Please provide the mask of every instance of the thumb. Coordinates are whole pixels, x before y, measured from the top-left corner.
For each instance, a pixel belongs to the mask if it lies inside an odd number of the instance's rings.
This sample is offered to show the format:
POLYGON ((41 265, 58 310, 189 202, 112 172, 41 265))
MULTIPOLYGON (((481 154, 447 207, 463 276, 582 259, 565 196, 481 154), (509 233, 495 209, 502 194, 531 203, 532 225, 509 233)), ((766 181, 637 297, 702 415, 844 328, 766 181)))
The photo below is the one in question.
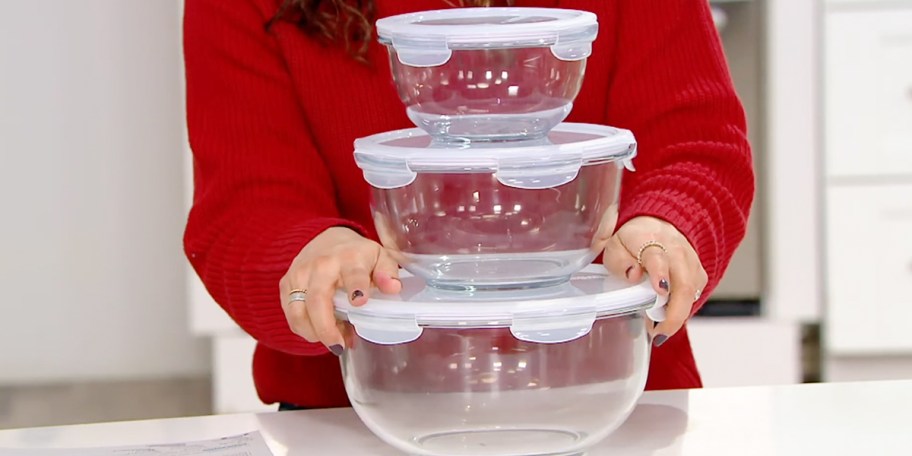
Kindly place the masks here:
POLYGON ((373 280, 380 292, 387 294, 398 294, 401 290, 401 283, 399 279, 399 265, 388 253, 385 248, 381 247, 373 273, 373 280))

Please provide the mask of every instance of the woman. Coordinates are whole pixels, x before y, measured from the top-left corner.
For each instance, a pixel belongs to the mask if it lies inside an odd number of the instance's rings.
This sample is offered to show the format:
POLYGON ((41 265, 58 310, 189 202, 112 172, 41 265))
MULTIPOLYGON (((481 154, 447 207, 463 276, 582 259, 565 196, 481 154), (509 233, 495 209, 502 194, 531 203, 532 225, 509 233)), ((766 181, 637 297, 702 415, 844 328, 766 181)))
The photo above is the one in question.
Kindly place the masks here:
MULTIPOLYGON (((337 287, 343 287, 357 306, 366 302, 372 285, 389 294, 398 291, 397 266, 377 243, 369 209, 369 190, 352 158, 352 141, 358 137, 412 126, 392 85, 385 51, 372 36, 372 19, 418 10, 454 7, 445 1, 341 0, 186 0, 185 41, 189 134, 195 160, 195 196, 185 235, 186 254, 214 298, 258 343, 253 365, 258 394, 265 403, 281 403, 310 408, 348 405, 336 356, 345 348, 333 315, 331 299, 337 287), (307 289, 306 301, 294 301, 289 295, 294 289, 307 289)), ((701 387, 684 324, 714 288, 743 237, 755 186, 743 110, 735 94, 706 1, 644 2, 636 0, 518 1, 516 6, 548 6, 595 11, 601 30, 588 63, 585 81, 568 121, 613 125, 632 130, 639 140, 638 171, 627 175, 622 188, 619 225, 602 257, 610 272, 638 282, 647 271, 657 292, 670 295, 667 320, 652 329, 654 346, 647 389, 701 387)))

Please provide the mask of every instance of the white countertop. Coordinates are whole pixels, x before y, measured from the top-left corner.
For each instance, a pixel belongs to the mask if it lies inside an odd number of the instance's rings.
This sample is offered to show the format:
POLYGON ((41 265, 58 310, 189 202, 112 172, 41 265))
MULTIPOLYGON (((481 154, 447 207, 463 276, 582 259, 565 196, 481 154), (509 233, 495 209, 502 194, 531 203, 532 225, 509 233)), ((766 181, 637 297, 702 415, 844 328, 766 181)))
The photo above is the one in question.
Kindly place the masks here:
MULTIPOLYGON (((912 380, 904 381, 827 384, 647 392, 629 419, 618 431, 589 452, 588 456, 613 455, 801 455, 912 455, 912 380)), ((230 415, 24 429, 0 431, 0 454, 11 448, 58 448, 172 443, 210 439, 259 430, 276 456, 335 455, 402 456, 369 433, 351 409, 326 410, 230 415)))

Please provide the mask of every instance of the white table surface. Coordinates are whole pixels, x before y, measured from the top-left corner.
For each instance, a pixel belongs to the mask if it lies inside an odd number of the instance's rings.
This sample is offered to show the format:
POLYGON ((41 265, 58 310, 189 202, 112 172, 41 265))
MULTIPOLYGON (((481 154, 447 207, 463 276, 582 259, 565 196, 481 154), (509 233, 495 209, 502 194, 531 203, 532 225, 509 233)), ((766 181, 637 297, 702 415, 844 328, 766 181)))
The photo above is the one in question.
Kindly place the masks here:
MULTIPOLYGON (((820 384, 783 386, 647 392, 630 418, 618 431, 589 452, 588 456, 613 455, 802 455, 912 455, 912 380, 904 381, 820 384)), ((276 456, 334 455, 402 456, 398 452, 382 443, 363 426, 351 409, 326 410, 230 415, 21 429, 0 431, 0 454, 15 454, 14 448, 59 448, 151 444, 203 440, 259 430, 276 456)))

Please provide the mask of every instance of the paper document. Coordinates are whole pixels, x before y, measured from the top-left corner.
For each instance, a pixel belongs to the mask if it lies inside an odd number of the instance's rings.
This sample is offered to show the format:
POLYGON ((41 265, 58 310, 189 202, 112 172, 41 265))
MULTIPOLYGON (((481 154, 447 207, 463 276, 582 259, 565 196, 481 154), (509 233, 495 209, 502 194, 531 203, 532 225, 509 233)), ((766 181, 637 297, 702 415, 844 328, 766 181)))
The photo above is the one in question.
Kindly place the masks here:
POLYGON ((199 455, 214 456, 273 456, 259 431, 211 440, 166 444, 138 445, 133 446, 59 449, 28 449, 0 448, 0 456, 150 456, 195 456, 199 455))

